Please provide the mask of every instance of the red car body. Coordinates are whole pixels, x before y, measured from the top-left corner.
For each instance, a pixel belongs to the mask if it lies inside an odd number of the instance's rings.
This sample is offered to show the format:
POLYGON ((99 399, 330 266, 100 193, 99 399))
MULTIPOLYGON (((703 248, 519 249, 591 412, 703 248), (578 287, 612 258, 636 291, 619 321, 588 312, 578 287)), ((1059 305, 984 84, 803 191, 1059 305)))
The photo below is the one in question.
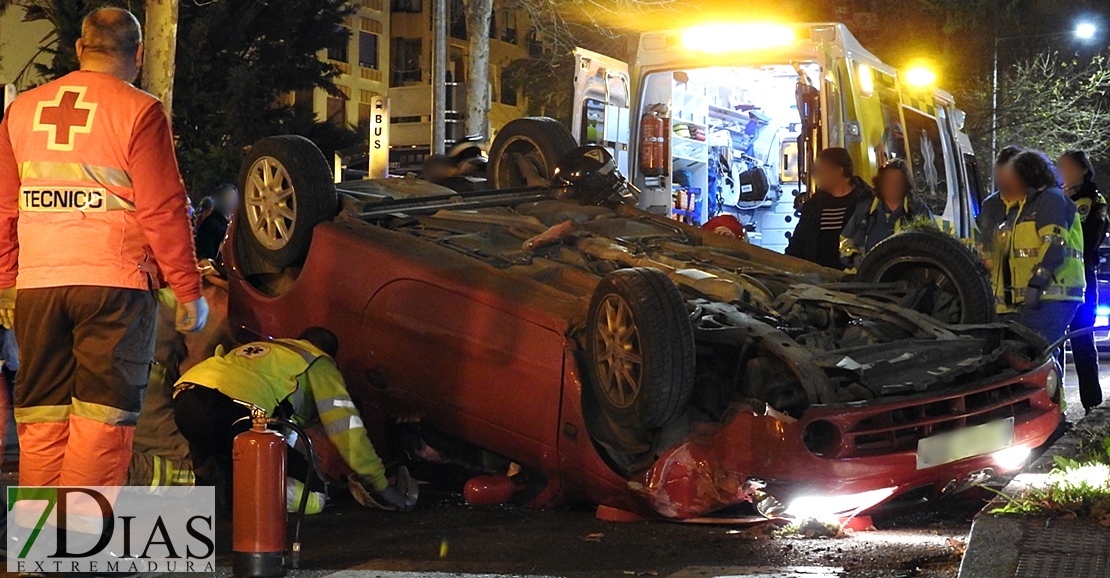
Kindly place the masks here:
MULTIPOLYGON (((660 452, 651 467, 622 475, 590 434, 581 344, 575 336, 584 323, 589 295, 559 289, 560 282, 522 277, 407 233, 342 217, 316 226, 309 254, 298 274, 260 291, 259 280, 279 273, 246 265, 235 224, 224 251, 230 275, 229 320, 242 338, 291 336, 315 324, 335 331, 341 343, 337 360, 353 396, 360 400, 368 425, 394 415, 416 415, 439 430, 541 472, 547 484, 531 504, 540 507, 578 498, 632 512, 687 520, 768 494, 787 504, 801 495, 842 496, 885 489, 881 497, 928 498, 975 483, 1000 468, 991 455, 981 455, 919 470, 915 464, 918 439, 998 419, 1014 418, 1013 444, 1034 447, 1044 442, 1058 425, 1060 408, 1046 390, 1046 379, 1055 378, 1051 363, 1020 366, 952 389, 842 404, 813 405, 796 419, 755 404, 734 403, 720 422, 692 424, 689 435, 660 452), (809 450, 803 440, 808 425, 821 419, 836 427, 837 448, 823 457, 809 450)), ((815 272, 813 265, 753 248, 768 264, 815 272)), ((705 243, 727 246, 735 241, 684 229, 705 243)))

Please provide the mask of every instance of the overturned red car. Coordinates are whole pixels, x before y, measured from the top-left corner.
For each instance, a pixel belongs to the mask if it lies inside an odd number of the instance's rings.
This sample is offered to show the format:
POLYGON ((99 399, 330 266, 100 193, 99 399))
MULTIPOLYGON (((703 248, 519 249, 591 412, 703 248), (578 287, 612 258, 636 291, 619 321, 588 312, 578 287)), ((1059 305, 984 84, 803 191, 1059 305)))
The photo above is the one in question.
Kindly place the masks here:
MULTIPOLYGON (((983 286, 974 256, 957 242, 933 231, 907 231, 889 240, 907 248, 880 282, 854 282, 833 271, 611 202, 585 203, 573 187, 534 187, 457 193, 411 178, 333 184, 328 165, 312 144, 298 137, 275 137, 253 146, 243 170, 244 203, 223 250, 230 276, 230 323, 245 338, 292 335, 311 325, 324 325, 340 336, 339 364, 369 423, 404 416, 443 436, 502 459, 488 461, 494 473, 528 472, 530 505, 545 506, 576 498, 639 514, 689 519, 751 507, 764 515, 855 512, 885 501, 910 503, 957 492, 1021 464, 1029 450, 1046 440, 1060 420, 1060 379, 1039 338, 1011 325, 979 322, 994 313, 972 310, 990 286, 983 286)), ((871 253, 887 260, 891 250, 871 253)))

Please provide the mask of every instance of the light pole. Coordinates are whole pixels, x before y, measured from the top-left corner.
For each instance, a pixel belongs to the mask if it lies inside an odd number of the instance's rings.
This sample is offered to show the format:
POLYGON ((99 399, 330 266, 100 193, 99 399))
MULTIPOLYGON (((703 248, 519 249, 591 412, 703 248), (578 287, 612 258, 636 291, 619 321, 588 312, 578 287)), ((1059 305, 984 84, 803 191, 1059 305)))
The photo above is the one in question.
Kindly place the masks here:
MULTIPOLYGON (((994 21, 994 33, 992 72, 992 80, 991 127, 990 146, 992 164, 997 155, 998 103, 999 81, 998 83, 999 68, 998 64, 999 58, 999 46, 1002 41, 1017 40, 1037 38, 1048 38, 1062 36, 1073 35, 1079 40, 1088 41, 1094 38, 1097 32, 1096 25, 1087 22, 1079 23, 1073 31, 1041 34, 1023 35, 1002 37, 997 34, 998 28, 998 19, 996 10, 994 21)), ((992 175, 992 188, 994 188, 993 177, 992 175)))

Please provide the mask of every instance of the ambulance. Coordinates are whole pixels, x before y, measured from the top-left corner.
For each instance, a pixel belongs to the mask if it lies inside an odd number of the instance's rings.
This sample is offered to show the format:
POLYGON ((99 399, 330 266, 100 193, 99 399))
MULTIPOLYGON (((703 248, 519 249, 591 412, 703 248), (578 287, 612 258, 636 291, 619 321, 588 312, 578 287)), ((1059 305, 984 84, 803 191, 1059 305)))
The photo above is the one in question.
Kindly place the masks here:
MULTIPOLYGON (((857 174, 869 183, 878 168, 892 159, 902 159, 911 167, 917 197, 930 207, 943 229, 960 238, 970 239, 979 204, 988 192, 980 184, 970 140, 962 131, 964 119, 951 94, 934 86, 932 76, 923 70, 902 71, 886 64, 865 49, 842 23, 764 24, 718 24, 642 34, 633 66, 580 48, 576 53, 575 96, 571 132, 576 143, 603 145, 614 154, 623 173, 641 190, 639 208, 698 226, 717 214, 733 214, 745 225, 750 242, 780 252, 785 249, 797 223, 801 203, 814 191, 811 168, 817 151, 829 147, 846 147, 854 160, 857 174)), ((524 153, 530 139, 540 155, 554 156, 552 139, 536 119, 521 119, 505 127, 491 149, 491 175, 497 187, 521 184, 496 160, 508 147, 524 153)))

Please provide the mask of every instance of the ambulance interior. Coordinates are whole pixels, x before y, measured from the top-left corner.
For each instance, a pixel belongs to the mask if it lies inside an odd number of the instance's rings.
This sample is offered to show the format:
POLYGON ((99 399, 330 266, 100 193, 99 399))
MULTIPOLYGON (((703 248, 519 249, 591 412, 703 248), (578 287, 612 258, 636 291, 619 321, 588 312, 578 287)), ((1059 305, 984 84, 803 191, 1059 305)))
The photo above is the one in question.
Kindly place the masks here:
MULTIPOLYGON (((648 73, 643 85, 642 114, 662 117, 669 124, 665 141, 669 142, 670 165, 654 172, 641 166, 642 183, 649 188, 668 187, 671 193, 671 218, 699 226, 715 215, 733 214, 745 225, 750 242, 781 252, 785 249, 798 219, 793 202, 799 188, 797 169, 798 138, 804 129, 795 96, 801 73, 812 86, 819 86, 820 70, 817 65, 771 65, 703 68, 648 73)), ((641 150, 641 165, 648 162, 641 150)))

